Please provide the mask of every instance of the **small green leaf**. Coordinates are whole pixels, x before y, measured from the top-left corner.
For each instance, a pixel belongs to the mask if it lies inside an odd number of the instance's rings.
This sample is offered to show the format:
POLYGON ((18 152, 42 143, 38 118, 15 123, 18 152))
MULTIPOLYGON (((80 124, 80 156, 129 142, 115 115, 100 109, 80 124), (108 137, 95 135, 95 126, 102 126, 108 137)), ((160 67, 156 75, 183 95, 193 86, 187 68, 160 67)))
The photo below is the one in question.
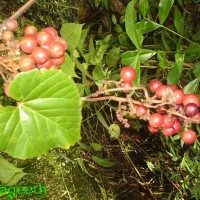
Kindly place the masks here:
POLYGON ((199 78, 200 76, 200 62, 198 62, 198 64, 197 62, 193 68, 193 73, 195 77, 195 78, 199 78))
POLYGON ((200 80, 198 77, 197 79, 195 79, 190 82, 185 86, 183 90, 185 94, 191 93, 195 93, 198 88, 200 80))
POLYGON ((96 110, 96 113, 97 117, 104 127, 107 129, 109 128, 104 118, 100 112, 98 111, 100 110, 96 110))
POLYGON ((144 18, 145 18, 149 8, 149 1, 147 0, 140 0, 139 3, 140 10, 144 18))
POLYGON ((142 21, 136 23, 135 26, 136 30, 137 28, 138 30, 142 23, 142 25, 141 30, 142 34, 151 32, 152 31, 160 27, 161 27, 158 23, 151 21, 146 21, 142 20, 142 21))
POLYGON ((158 51, 157 53, 157 57, 159 61, 159 66, 163 68, 167 67, 168 66, 168 62, 166 58, 166 53, 163 51, 158 51))
POLYGON ((167 78, 167 82, 168 84, 171 83, 177 85, 181 75, 184 62, 184 55, 178 53, 176 54, 175 55, 175 64, 173 68, 169 71, 167 78))
POLYGON ((126 32, 129 37, 133 43, 136 47, 138 49, 139 49, 142 43, 144 38, 141 31, 141 26, 140 28, 136 28, 134 22, 135 24, 136 16, 136 11, 134 7, 136 0, 132 0, 127 6, 125 14, 125 26, 126 32))
POLYGON ((96 84, 99 86, 103 84, 102 82, 103 82, 105 74, 104 76, 104 72, 101 66, 97 65, 96 65, 93 71, 93 78, 96 84))
POLYGON ((171 9, 172 5, 174 4, 174 0, 160 0, 159 5, 159 11, 158 13, 160 24, 163 24, 167 18, 171 9))
POLYGON ((60 68, 62 68, 60 69, 68 75, 72 77, 78 77, 75 71, 75 65, 72 61, 70 57, 66 52, 65 55, 65 61, 60 68))
POLYGON ((81 38, 83 24, 70 23, 67 23, 63 24, 60 31, 61 35, 61 37, 65 39, 67 41, 68 45, 68 49, 69 51, 73 51, 79 44, 79 42, 81 38))
POLYGON ((120 48, 114 48, 110 50, 109 50, 106 57, 106 62, 108 66, 109 67, 114 67, 117 63, 119 59, 120 55, 120 48))
POLYGON ((98 164, 103 167, 107 167, 107 168, 111 167, 115 165, 116 164, 112 162, 101 158, 96 156, 92 156, 93 161, 94 161, 98 164))
POLYGON ((18 168, 14 166, 14 165, 10 163, 5 159, 1 156, 0 157, 0 181, 2 184, 7 186, 16 185, 23 176, 24 176, 28 173, 24 173, 22 168, 18 168))
POLYGON ((183 20, 182 16, 177 6, 176 5, 174 12, 174 24, 177 30, 180 34, 183 34, 184 27, 183 20))
POLYGON ((96 151, 101 151, 102 149, 102 145, 101 145, 97 143, 90 143, 90 146, 96 151))

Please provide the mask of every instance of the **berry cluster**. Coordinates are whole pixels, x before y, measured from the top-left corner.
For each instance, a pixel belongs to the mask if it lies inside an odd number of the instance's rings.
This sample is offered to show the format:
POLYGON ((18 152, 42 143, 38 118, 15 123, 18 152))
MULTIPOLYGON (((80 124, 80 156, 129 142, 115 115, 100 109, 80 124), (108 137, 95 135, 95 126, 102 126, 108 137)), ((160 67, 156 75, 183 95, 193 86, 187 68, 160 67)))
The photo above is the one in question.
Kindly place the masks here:
POLYGON ((24 36, 19 40, 15 40, 14 36, 18 26, 17 20, 9 18, 4 23, 0 25, 0 41, 1 39, 0 50, 1 52, 0 59, 1 75, 5 82, 4 87, 5 92, 9 97, 8 89, 10 81, 12 80, 14 76, 23 71, 27 71, 31 70, 35 68, 44 69, 56 69, 60 67, 64 63, 65 59, 65 55, 64 54, 67 49, 68 45, 66 41, 62 38, 58 36, 57 30, 52 27, 47 27, 42 30, 38 31, 36 27, 32 25, 26 27, 24 31, 24 36))
POLYGON ((127 116, 131 116, 133 118, 137 118, 145 120, 149 122, 148 128, 151 133, 157 133, 160 131, 166 136, 171 136, 176 134, 182 131, 181 137, 184 143, 188 144, 192 144, 196 140, 197 136, 195 131, 191 130, 192 124, 200 124, 200 114, 199 110, 200 104, 200 98, 195 94, 185 94, 182 89, 173 84, 164 84, 159 80, 152 80, 149 84, 148 90, 144 86, 138 87, 134 86, 132 82, 136 77, 136 72, 134 68, 130 66, 126 66, 121 69, 120 75, 121 79, 116 85, 118 88, 127 94, 125 99, 110 98, 119 101, 119 106, 116 114, 119 121, 123 123, 125 127, 129 127, 127 116), (134 94, 135 100, 129 93, 137 90, 143 90, 143 93, 139 92, 134 94), (151 94, 149 97, 149 93, 151 94))

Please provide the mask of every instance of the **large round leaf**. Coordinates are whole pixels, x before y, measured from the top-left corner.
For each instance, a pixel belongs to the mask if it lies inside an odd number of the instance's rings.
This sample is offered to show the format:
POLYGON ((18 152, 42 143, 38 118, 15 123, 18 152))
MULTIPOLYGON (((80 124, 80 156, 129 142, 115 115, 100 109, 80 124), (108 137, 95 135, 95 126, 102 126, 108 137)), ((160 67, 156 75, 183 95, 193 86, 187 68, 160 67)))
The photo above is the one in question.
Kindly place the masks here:
POLYGON ((52 148, 59 147, 67 149, 81 139, 80 133, 81 113, 81 103, 79 94, 75 84, 71 78, 59 70, 33 70, 33 71, 21 73, 12 81, 9 88, 12 98, 18 102, 16 107, 8 106, 10 107, 0 107, 0 149, 14 157, 24 159, 41 155, 46 153, 52 148))

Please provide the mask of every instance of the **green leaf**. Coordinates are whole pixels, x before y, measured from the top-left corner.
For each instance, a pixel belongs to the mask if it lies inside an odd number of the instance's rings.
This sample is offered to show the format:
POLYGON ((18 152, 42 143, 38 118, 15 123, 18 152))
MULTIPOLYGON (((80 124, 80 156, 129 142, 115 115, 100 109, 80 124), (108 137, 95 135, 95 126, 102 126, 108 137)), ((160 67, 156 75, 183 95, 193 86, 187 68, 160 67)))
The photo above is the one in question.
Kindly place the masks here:
POLYGON ((109 67, 114 67, 117 63, 119 59, 120 55, 120 48, 114 48, 110 50, 109 50, 106 57, 106 62, 108 66, 109 67))
POLYGON ((1 156, 0 157, 0 181, 2 184, 7 186, 16 185, 23 176, 24 176, 28 173, 24 173, 22 168, 18 168, 14 166, 14 165, 10 163, 5 159, 1 156))
POLYGON ((182 54, 177 53, 176 55, 175 53, 175 64, 173 68, 169 71, 167 78, 167 83, 169 84, 171 83, 177 85, 181 75, 184 62, 184 55, 182 54))
POLYGON ((140 58, 139 53, 133 60, 130 66, 133 66, 136 71, 137 76, 136 77, 134 81, 133 82, 135 86, 139 86, 140 84, 140 76, 141 72, 140 67, 140 58))
POLYGON ((72 79, 60 70, 34 70, 18 74, 11 83, 9 89, 11 95, 18 103, 17 107, 10 106, 6 107, 0 107, 0 150, 5 152, 16 158, 24 159, 42 155, 48 152, 52 148, 60 147, 66 149, 67 149, 81 139, 80 133, 81 115, 81 103, 79 94, 75 84, 72 79))
POLYGON ((141 29, 143 27, 136 28, 134 22, 135 24, 136 18, 136 12, 134 6, 136 2, 136 0, 132 0, 127 6, 125 14, 125 26, 126 32, 129 37, 134 45, 135 45, 137 49, 139 49, 142 43, 144 38, 142 34, 141 29))
POLYGON ((97 143, 90 143, 90 146, 96 151, 101 151, 102 149, 102 145, 101 145, 97 143))
POLYGON ((159 9, 158 13, 160 24, 163 24, 168 16, 172 6, 174 2, 174 0, 160 0, 159 5, 159 9))
POLYGON ((168 62, 166 58, 166 53, 163 51, 159 51, 158 50, 157 55, 159 62, 159 66, 163 68, 167 67, 168 66, 168 62))
POLYGON ((140 0, 139 3, 140 10, 144 18, 146 17, 147 12, 149 8, 149 1, 147 0, 140 0))
POLYGON ((183 34, 184 26, 183 19, 181 14, 177 6, 176 5, 174 12, 174 24, 177 30, 180 34, 183 34))
POLYGON ((96 113, 97 117, 103 126, 107 129, 109 128, 104 118, 100 112, 98 111, 100 110, 96 110, 96 113))
POLYGON ((195 78, 199 78, 200 76, 200 62, 198 62, 198 64, 197 62, 193 68, 193 73, 195 77, 195 78))
POLYGON ((72 77, 78 77, 76 73, 75 72, 75 65, 72 61, 70 57, 66 52, 65 54, 65 62, 60 66, 62 67, 60 67, 62 71, 66 73, 68 75, 72 77))
POLYGON ((79 42, 81 38, 83 24, 70 23, 67 23, 63 24, 60 31, 61 35, 61 37, 65 39, 67 41, 68 45, 68 49, 69 51, 73 51, 79 44, 79 42))
POLYGON ((101 158, 96 156, 92 156, 93 161, 94 161, 98 164, 103 167, 107 167, 107 168, 111 167, 115 165, 116 164, 112 162, 101 158))
POLYGON ((191 93, 195 93, 198 88, 200 79, 198 78, 196 79, 195 79, 190 82, 185 86, 183 90, 185 94, 191 93))
POLYGON ((96 65, 93 71, 93 78, 95 82, 98 86, 102 85, 104 83, 101 81, 104 81, 104 76, 105 78, 104 72, 101 66, 97 65, 96 65))
POLYGON ((123 65, 130 65, 132 64, 135 57, 138 56, 139 53, 140 62, 142 63, 145 62, 155 55, 157 53, 154 51, 146 49, 143 49, 139 51, 138 50, 132 51, 127 51, 121 54, 122 61, 121 61, 123 65))
POLYGON ((158 23, 151 21, 146 21, 142 20, 142 21, 136 23, 135 26, 136 30, 137 28, 138 30, 142 23, 141 32, 142 34, 151 32, 152 31, 160 27, 161 27, 158 23))

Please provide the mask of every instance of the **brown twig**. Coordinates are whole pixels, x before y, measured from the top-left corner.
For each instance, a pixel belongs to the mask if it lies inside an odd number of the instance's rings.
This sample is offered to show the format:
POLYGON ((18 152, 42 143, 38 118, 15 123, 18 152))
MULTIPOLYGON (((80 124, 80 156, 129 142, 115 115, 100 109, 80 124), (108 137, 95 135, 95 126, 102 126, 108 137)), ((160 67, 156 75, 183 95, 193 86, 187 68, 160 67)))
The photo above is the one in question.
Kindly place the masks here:
POLYGON ((38 0, 30 0, 25 4, 13 14, 10 18, 17 20, 19 17, 20 16, 31 6, 38 0))

